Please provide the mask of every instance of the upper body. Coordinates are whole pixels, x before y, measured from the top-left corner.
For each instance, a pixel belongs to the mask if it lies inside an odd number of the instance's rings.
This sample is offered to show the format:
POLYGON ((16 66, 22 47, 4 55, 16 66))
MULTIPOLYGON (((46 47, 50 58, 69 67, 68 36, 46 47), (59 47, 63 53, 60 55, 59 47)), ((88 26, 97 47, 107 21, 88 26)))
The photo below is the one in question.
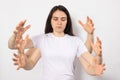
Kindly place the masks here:
MULTIPOLYGON (((72 77, 74 77, 72 72, 73 68, 73 62, 76 56, 77 57, 78 57, 86 72, 91 75, 101 75, 105 68, 104 69, 104 64, 99 65, 95 60, 96 60, 87 50, 82 42, 78 37, 74 36, 72 30, 72 26, 71 19, 69 13, 65 7, 60 5, 60 6, 54 6, 50 13, 47 20, 45 30, 45 34, 43 35, 38 36, 31 39, 28 39, 28 36, 27 36, 24 41, 21 36, 29 27, 28 25, 24 30, 23 25, 24 25, 25 21, 21 22, 18 26, 17 28, 20 28, 20 31, 19 30, 17 31, 16 40, 15 39, 11 39, 14 43, 10 44, 13 45, 17 44, 16 47, 18 49, 19 53, 18 55, 14 54, 15 58, 13 59, 15 63, 15 65, 18 65, 18 69, 21 68, 25 68, 23 69, 29 70, 33 68, 40 58, 43 59, 44 72, 43 73, 43 78, 50 78, 53 80, 54 80, 55 76, 59 76, 58 78, 62 77, 66 76, 66 79, 62 79, 64 80, 75 79, 72 77), (24 49, 27 47, 29 47, 28 53, 24 54, 24 49), (23 29, 22 32, 21 29, 22 29, 23 29), (21 26, 22 26, 22 27, 18 27, 21 26), (62 74, 63 76, 61 77, 62 74)), ((89 25, 91 26, 93 25, 91 20, 88 17, 87 21, 88 20, 86 24, 83 24, 80 20, 80 24, 83 26, 87 26, 89 25)), ((98 49, 100 48, 101 50, 101 44, 96 46, 99 47, 95 50, 99 55, 99 51, 101 53, 98 49)), ((92 48, 95 49, 95 47, 92 43, 92 48)), ((44 79, 47 80, 51 80, 49 79, 44 79)), ((92 26, 92 30, 94 29, 92 26)), ((88 30, 89 32, 89 29, 88 30)))
POLYGON ((79 38, 75 36, 71 36, 67 34, 63 35, 65 36, 59 37, 56 36, 52 33, 46 33, 48 34, 39 35, 32 38, 33 43, 35 47, 40 49, 41 53, 41 58, 43 62, 42 61, 43 69, 43 73, 41 73, 42 77, 41 80, 57 80, 55 79, 60 80, 67 80, 71 79, 69 80, 74 80, 74 76, 73 72, 74 68, 73 67, 73 63, 75 58, 80 56, 82 53, 87 52, 87 50, 84 44, 80 39, 81 38, 79 38), (66 79, 67 78, 69 79, 66 79))

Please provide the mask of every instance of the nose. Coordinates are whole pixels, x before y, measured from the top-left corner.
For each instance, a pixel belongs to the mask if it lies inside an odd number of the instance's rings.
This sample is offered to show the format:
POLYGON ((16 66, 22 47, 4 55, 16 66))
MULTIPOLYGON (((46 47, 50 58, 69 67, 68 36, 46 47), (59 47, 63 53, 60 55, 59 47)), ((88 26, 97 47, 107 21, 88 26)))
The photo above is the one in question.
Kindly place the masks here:
POLYGON ((59 19, 57 23, 60 25, 62 24, 62 21, 60 20, 59 19))

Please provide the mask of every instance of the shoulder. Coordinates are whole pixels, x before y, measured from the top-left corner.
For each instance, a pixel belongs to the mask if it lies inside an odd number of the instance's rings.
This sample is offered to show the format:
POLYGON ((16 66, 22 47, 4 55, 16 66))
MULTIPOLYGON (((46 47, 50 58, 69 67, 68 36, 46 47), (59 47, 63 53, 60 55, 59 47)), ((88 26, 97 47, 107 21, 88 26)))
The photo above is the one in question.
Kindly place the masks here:
POLYGON ((72 36, 67 34, 67 37, 74 40, 80 40, 80 37, 75 35, 76 36, 72 36))
POLYGON ((38 40, 44 37, 46 35, 43 33, 39 34, 38 34, 31 37, 31 39, 37 40, 36 39, 38 40))
POLYGON ((81 43, 83 43, 82 39, 78 36, 74 35, 76 36, 67 35, 69 39, 73 41, 78 44, 81 43))

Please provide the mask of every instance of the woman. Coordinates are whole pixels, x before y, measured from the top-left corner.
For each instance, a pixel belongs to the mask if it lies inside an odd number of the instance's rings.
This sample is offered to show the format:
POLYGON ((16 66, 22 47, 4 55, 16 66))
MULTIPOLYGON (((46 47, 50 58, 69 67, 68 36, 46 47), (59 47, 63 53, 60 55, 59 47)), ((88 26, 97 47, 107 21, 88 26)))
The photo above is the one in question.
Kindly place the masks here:
MULTIPOLYGON (((29 25, 26 27, 25 28, 23 27, 26 21, 21 21, 16 28, 17 30, 15 33, 14 37, 10 38, 9 43, 9 48, 14 48, 18 49, 19 53, 20 54, 14 54, 15 58, 13 60, 18 67, 17 69, 22 68, 29 70, 33 68, 40 58, 42 59, 43 63, 43 73, 41 73, 42 77, 41 76, 41 80, 75 80, 75 78, 73 72, 74 69, 73 66, 74 59, 77 57, 87 73, 91 75, 101 75, 105 69, 105 65, 104 64, 100 64, 97 62, 102 62, 97 57, 101 57, 101 42, 98 38, 95 46, 92 42, 90 43, 95 52, 96 52, 97 56, 95 57, 91 56, 88 50, 90 50, 91 50, 89 47, 87 51, 85 46, 78 36, 74 36, 74 35, 72 31, 72 25, 70 16, 68 11, 64 6, 60 5, 57 6, 53 7, 48 16, 45 29, 45 34, 38 35, 30 39, 29 39, 27 35, 26 37, 23 41, 22 37, 23 33, 28 29, 29 29, 30 25, 29 25), (26 54, 24 54, 24 50, 25 48, 29 48, 29 49, 26 54)), ((92 26, 94 26, 92 21, 88 16, 87 18, 87 22, 88 23, 84 24, 80 21, 79 22, 85 29, 88 33, 93 34, 94 28, 95 27, 91 27, 91 29, 85 27, 92 26)), ((88 41, 93 38, 89 37, 87 43, 91 41, 88 41)))

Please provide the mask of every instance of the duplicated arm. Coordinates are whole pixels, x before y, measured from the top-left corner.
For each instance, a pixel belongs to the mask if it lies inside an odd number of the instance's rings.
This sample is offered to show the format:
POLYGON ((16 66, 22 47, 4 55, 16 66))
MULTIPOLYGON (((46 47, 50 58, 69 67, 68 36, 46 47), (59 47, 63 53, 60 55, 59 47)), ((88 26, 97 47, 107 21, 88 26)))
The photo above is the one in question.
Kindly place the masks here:
POLYGON ((90 44, 90 41, 94 42, 94 34, 93 36, 94 32, 94 24, 92 20, 93 19, 90 19, 87 15, 87 19, 86 23, 84 23, 80 20, 79 19, 79 23, 87 33, 87 39, 85 43, 86 46, 89 52, 92 53, 92 48, 90 44))
MULTIPOLYGON (((8 41, 8 48, 12 49, 16 49, 20 46, 17 44, 20 44, 23 39, 22 37, 26 30, 28 30, 30 27, 30 25, 27 25, 25 28, 24 25, 26 21, 25 19, 24 21, 20 21, 16 27, 16 29, 13 34, 8 41)), ((32 41, 30 40, 28 40, 28 44, 27 42, 26 48, 34 47, 33 46, 32 41)))
MULTIPOLYGON (((94 58, 91 65, 89 61, 88 63, 88 60, 82 56, 79 57, 80 62, 85 70, 88 74, 94 76, 98 76, 102 75, 104 70, 105 70, 105 64, 100 64, 102 65, 97 64, 96 60, 94 58)), ((89 52, 88 54, 90 54, 89 52)))
POLYGON ((95 57, 98 64, 102 64, 102 45, 101 47, 102 43, 101 41, 97 36, 97 40, 95 44, 95 45, 91 43, 92 48, 93 48, 95 53, 96 53, 95 57))
POLYGON ((25 54, 24 50, 28 40, 29 39, 27 35, 24 41, 23 39, 22 42, 20 46, 18 47, 18 51, 19 53, 18 54, 14 54, 14 59, 13 57, 14 65, 17 65, 18 66, 17 70, 20 70, 18 69, 22 68, 26 70, 31 70, 36 64, 40 58, 41 56, 41 54, 38 48, 34 48, 33 46, 33 48, 29 48, 27 52, 25 54))
MULTIPOLYGON (((102 75, 103 71, 105 70, 105 64, 100 64, 97 61, 96 57, 93 57, 89 52, 85 52, 85 53, 83 53, 79 58, 79 59, 82 65, 82 64, 86 72, 91 75, 93 75, 93 76, 99 76, 102 75)), ((98 45, 95 44, 95 45, 91 42, 91 45, 93 49, 98 54, 101 53, 101 50, 99 48, 95 48, 98 47, 98 45), (96 45, 96 46, 95 45, 96 45)), ((102 45, 99 45, 99 47, 102 45)))

